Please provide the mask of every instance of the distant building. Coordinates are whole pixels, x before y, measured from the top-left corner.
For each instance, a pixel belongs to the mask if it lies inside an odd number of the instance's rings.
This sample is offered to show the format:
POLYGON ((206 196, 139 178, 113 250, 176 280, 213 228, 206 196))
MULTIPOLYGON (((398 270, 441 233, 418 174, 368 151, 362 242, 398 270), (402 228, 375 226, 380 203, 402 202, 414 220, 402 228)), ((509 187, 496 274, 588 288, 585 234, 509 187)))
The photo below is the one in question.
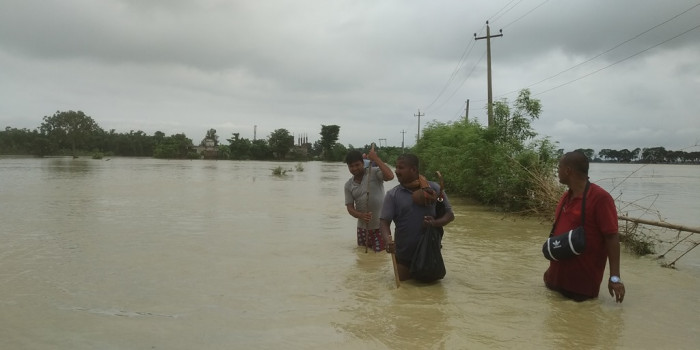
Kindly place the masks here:
POLYGON ((216 141, 209 138, 205 138, 197 148, 197 153, 201 155, 205 159, 218 159, 218 149, 216 145, 216 141))

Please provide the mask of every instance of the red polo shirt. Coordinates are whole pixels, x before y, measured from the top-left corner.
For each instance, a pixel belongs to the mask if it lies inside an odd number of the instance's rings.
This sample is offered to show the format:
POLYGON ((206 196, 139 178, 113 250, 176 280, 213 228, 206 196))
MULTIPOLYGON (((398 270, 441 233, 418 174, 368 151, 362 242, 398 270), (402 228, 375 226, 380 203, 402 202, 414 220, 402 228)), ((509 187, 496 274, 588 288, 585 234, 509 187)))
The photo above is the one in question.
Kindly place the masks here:
MULTIPOLYGON (((564 290, 594 298, 598 296, 607 260, 607 254, 604 235, 618 234, 618 221, 617 212, 614 201, 610 194, 599 186, 591 183, 586 198, 586 207, 584 228, 586 233, 586 248, 582 254, 568 260, 550 261, 550 265, 544 276, 544 281, 550 288, 564 290)), ((558 204, 556 214, 561 213, 554 229, 555 237, 581 225, 581 212, 582 196, 570 198, 570 190, 563 195, 558 204)))

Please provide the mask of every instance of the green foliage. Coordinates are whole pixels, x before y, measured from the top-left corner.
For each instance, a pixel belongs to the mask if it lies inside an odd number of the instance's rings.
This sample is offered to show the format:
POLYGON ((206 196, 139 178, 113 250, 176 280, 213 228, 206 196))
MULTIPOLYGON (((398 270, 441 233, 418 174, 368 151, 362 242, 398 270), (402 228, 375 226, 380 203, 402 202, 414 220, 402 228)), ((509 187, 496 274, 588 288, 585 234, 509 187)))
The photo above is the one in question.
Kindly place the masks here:
POLYGON ((104 155, 102 152, 94 152, 92 156, 92 159, 103 159, 104 155))
POLYGON ((42 119, 44 120, 40 127, 42 134, 47 135, 50 141, 54 143, 59 148, 71 148, 73 157, 77 155, 77 148, 81 146, 85 146, 90 137, 97 133, 102 132, 102 130, 96 122, 90 117, 86 115, 81 111, 73 111, 61 112, 57 111, 54 115, 50 117, 46 116, 42 119))
POLYGON ((240 160, 251 159, 251 153, 252 143, 249 139, 241 138, 239 137, 240 133, 233 133, 232 138, 228 139, 230 152, 229 152, 229 159, 240 160))
POLYGON ((282 166, 277 166, 277 167, 272 169, 272 174, 276 176, 285 176, 287 171, 287 170, 281 167, 282 166))
POLYGON ((230 146, 220 145, 218 146, 217 159, 226 160, 231 159, 230 150, 230 146))
POLYGON ((273 151, 269 146, 266 140, 259 140, 252 141, 250 152, 251 159, 262 160, 268 160, 273 158, 273 151))
POLYGON ((284 159, 294 144, 294 139, 287 129, 277 129, 270 134, 268 138, 268 142, 270 150, 275 154, 278 159, 284 159))
POLYGON ((172 136, 166 137, 155 147, 153 156, 156 158, 171 159, 197 159, 201 156, 194 151, 192 141, 183 134, 177 134, 172 136))
POLYGON ((629 163, 638 158, 641 150, 640 148, 637 148, 631 151, 627 149, 618 150, 606 149, 601 149, 598 155, 604 160, 609 160, 618 162, 629 163))
POLYGON ((538 118, 541 112, 541 105, 538 99, 530 99, 530 90, 524 89, 520 93, 514 104, 513 108, 509 107, 506 99, 501 100, 494 103, 494 127, 492 131, 495 132, 496 142, 501 144, 504 148, 515 154, 523 150, 525 142, 533 138, 537 135, 531 126, 531 121, 538 118))
POLYGON ((641 256, 655 253, 655 245, 652 237, 646 234, 635 224, 632 228, 623 228, 624 234, 620 234, 620 240, 624 245, 625 248, 634 253, 641 256))
POLYGON ((48 140, 36 130, 32 131, 26 129, 19 129, 8 127, 6 127, 4 131, 0 131, 0 154, 28 154, 43 155, 47 154, 48 149, 43 149, 48 146, 48 140))
POLYGON ((324 151, 325 157, 324 155, 325 160, 330 161, 343 161, 347 153, 348 150, 344 145, 338 143, 334 144, 329 153, 324 151))
POLYGON ((549 208, 551 199, 538 197, 535 195, 544 191, 539 188, 555 182, 554 171, 558 159, 555 147, 548 139, 531 141, 537 135, 531 127, 530 121, 538 116, 541 109, 539 101, 530 99, 528 90, 523 90, 513 108, 509 107, 504 99, 495 108, 495 125, 491 128, 486 128, 474 121, 462 121, 450 123, 430 122, 424 130, 422 137, 412 151, 419 156, 421 163, 421 171, 431 179, 435 171, 441 171, 450 192, 470 197, 484 204, 495 206, 508 211, 532 211, 544 206, 549 208))
POLYGON ((340 126, 336 125, 322 125, 320 134, 321 136, 320 145, 323 151, 324 160, 337 160, 337 155, 334 148, 338 139, 339 135, 340 126))
POLYGON ((302 172, 304 171, 304 167, 302 163, 297 163, 295 167, 296 171, 298 172, 302 172))

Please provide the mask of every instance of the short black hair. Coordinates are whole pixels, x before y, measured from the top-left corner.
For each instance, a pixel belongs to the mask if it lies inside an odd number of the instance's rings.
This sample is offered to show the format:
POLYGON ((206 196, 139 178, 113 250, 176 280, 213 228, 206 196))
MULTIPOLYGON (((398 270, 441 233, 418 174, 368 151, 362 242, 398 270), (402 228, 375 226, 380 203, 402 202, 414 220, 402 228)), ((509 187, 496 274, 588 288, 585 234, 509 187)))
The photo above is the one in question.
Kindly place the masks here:
POLYGON ((405 163, 410 167, 415 167, 417 170, 419 167, 419 160, 417 156, 413 154, 407 153, 403 153, 405 154, 401 154, 397 159, 397 162, 401 161, 405 163))
POLYGON ((352 150, 347 153, 347 154, 345 158, 345 161, 347 165, 349 165, 358 161, 364 161, 363 158, 362 153, 357 150, 352 150))
POLYGON ((562 159, 562 163, 570 167, 577 172, 583 175, 588 175, 589 167, 589 160, 587 156, 582 152, 577 150, 577 151, 568 152, 564 155, 562 159))

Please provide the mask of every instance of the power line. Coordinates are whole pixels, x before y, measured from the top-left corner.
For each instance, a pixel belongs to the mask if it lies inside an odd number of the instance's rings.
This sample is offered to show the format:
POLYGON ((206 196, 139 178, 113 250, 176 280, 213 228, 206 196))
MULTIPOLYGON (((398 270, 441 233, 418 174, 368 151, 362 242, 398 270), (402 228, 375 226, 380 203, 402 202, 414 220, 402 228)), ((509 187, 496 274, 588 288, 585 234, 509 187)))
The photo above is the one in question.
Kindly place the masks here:
POLYGON ((465 56, 468 56, 471 52, 475 45, 475 41, 470 41, 470 42, 465 49, 462 54, 458 63, 445 85, 439 93, 437 97, 429 104, 424 109, 429 109, 434 104, 435 104, 445 91, 450 84, 454 79, 458 72, 461 68, 465 60, 465 56))
MULTIPOLYGON (((534 86, 538 85, 546 81, 554 78, 562 74, 572 70, 596 59, 603 55, 608 53, 637 38, 677 18, 699 6, 700 6, 700 3, 699 3, 683 11, 660 23, 628 39, 623 41, 608 49, 586 60, 568 68, 548 77, 541 80, 535 83, 529 85, 525 88, 530 88, 534 86)), ((507 95, 518 92, 520 90, 515 90, 499 95, 498 97, 506 96, 507 95)), ((537 6, 539 7, 545 3, 543 3, 537 6)), ((599 71, 608 67, 598 70, 599 71)), ((513 23, 512 21, 509 25, 513 23)), ((567 83, 562 85, 569 84, 567 83)), ((548 0, 544 1, 547 2, 548 0)))
POLYGON ((437 108, 435 109, 437 110, 441 109, 445 104, 451 100, 451 99, 461 88, 471 76, 481 61, 483 60, 487 53, 484 51, 477 62, 474 65, 467 75, 464 78, 459 86, 455 88, 450 96, 446 98, 444 102, 437 108))
POLYGON ((546 0, 541 3, 524 14, 516 19, 510 22, 506 25, 502 27, 504 29, 513 24, 517 22, 542 6, 550 0, 546 0))
MULTIPOLYGON (((512 6, 507 10, 499 15, 492 18, 489 20, 494 22, 496 21, 504 15, 511 11, 514 8, 522 2, 522 0, 520 0, 512 6)), ((511 3, 513 2, 512 0, 511 3)))
POLYGON ((535 96, 540 95, 545 93, 559 88, 590 76, 608 68, 618 64, 641 54, 645 52, 688 33, 700 27, 700 23, 694 27, 687 30, 677 35, 654 45, 636 53, 627 57, 617 61, 609 65, 589 73, 585 75, 575 79, 551 88, 532 95, 535 96))
MULTIPOLYGON (((475 45, 475 42, 471 42, 465 49, 456 66, 446 83, 433 101, 424 108, 429 111, 433 106, 443 95, 449 86, 453 81, 463 66, 466 61, 465 57, 468 57, 475 45)), ((461 84, 453 90, 452 94, 444 100, 444 102, 438 107, 434 109, 438 110, 441 109, 462 87, 473 73, 475 69, 484 57, 485 53, 474 65, 466 77, 462 80, 461 84)), ((516 0, 511 0, 496 13, 490 17, 494 21, 506 14, 518 5, 523 0, 518 0, 517 3, 513 4, 516 0)), ((545 0, 545 1, 510 23, 508 25, 512 24, 526 16, 550 0, 545 0)), ((480 36, 486 26, 482 26, 481 30, 479 32, 480 36)))
POLYGON ((516 0, 512 0, 509 2, 503 7, 494 14, 488 18, 490 19, 488 20, 492 20, 497 16, 501 17, 498 15, 503 11, 515 1, 516 0))

